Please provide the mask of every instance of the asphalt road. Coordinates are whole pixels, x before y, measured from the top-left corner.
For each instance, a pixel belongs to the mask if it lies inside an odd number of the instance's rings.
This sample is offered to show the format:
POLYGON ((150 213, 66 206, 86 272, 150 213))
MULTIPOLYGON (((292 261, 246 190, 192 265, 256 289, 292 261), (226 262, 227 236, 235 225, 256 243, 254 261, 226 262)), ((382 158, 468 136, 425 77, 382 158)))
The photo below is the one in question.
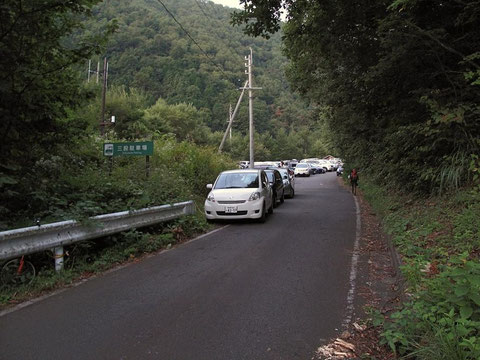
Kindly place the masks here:
POLYGON ((199 239, 96 278, 23 308, 0 317, 0 359, 209 359, 310 359, 323 340, 339 334, 348 311, 347 297, 350 287, 349 280, 356 226, 355 203, 352 194, 339 186, 334 172, 296 179, 296 196, 278 207, 265 223, 237 222, 199 239))

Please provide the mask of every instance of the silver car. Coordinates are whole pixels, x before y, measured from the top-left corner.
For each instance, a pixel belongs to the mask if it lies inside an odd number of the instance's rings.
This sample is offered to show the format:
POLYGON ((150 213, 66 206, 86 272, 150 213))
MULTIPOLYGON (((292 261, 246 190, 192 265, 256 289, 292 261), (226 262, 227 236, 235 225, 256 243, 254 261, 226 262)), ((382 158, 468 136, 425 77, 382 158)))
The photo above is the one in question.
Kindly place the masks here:
POLYGON ((225 171, 220 174, 214 184, 208 184, 207 188, 211 190, 205 202, 205 214, 207 221, 219 219, 258 219, 262 222, 265 220, 267 213, 273 213, 273 192, 265 171, 258 169, 244 169, 240 170, 235 170, 225 171))
POLYGON ((294 171, 295 176, 307 176, 309 177, 312 171, 311 165, 308 163, 298 163, 294 171))

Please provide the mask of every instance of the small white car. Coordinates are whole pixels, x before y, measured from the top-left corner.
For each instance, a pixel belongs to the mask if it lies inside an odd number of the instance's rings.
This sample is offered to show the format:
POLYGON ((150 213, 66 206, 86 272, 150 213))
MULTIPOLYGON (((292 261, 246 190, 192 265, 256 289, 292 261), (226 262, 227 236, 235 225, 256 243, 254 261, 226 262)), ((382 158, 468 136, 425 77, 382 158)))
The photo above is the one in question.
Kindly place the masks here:
POLYGON ((295 168, 294 173, 295 176, 310 176, 311 172, 312 172, 311 167, 312 166, 308 163, 298 163, 295 168))
POLYGON ((258 219, 262 222, 265 221, 267 213, 273 213, 273 191, 267 177, 265 172, 260 169, 243 169, 226 171, 219 174, 214 184, 208 184, 207 188, 211 190, 205 202, 205 214, 207 221, 212 221, 218 219, 258 219))

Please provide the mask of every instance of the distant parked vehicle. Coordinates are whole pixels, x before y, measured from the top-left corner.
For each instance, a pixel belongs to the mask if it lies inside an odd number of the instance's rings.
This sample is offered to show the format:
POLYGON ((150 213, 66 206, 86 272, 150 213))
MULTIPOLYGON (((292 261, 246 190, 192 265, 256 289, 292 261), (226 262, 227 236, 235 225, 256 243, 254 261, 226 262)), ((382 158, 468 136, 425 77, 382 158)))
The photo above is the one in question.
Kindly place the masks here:
POLYGON ((245 169, 249 167, 249 161, 240 161, 239 164, 239 168, 241 169, 245 169))
POLYGON ((273 190, 269 182, 265 171, 258 169, 240 169, 236 170, 225 171, 219 174, 214 184, 208 184, 207 188, 211 190, 205 202, 205 214, 207 221, 212 221, 218 219, 259 219, 260 222, 264 222, 268 213, 273 213, 273 190))
POLYGON ((262 168, 271 167, 280 168, 280 161, 265 161, 257 162, 258 161, 254 162, 254 167, 260 168, 261 166, 262 168))
POLYGON ((333 165, 330 161, 322 159, 319 161, 322 167, 324 167, 327 172, 333 171, 333 165))
POLYGON ((343 167, 344 166, 339 165, 337 168, 336 172, 337 176, 341 176, 342 175, 344 170, 343 167))
POLYGON ((297 166, 298 162, 294 161, 290 161, 292 162, 289 162, 288 167, 289 170, 292 175, 294 175, 294 171, 296 166, 297 166))
POLYGON ((284 183, 281 175, 278 169, 266 169, 265 172, 272 188, 273 194, 273 206, 276 206, 278 200, 280 203, 284 203, 285 195, 284 183))
POLYGON ((294 172, 295 176, 307 176, 309 177, 312 171, 311 165, 308 163, 298 163, 296 167, 294 172))
POLYGON ((293 198, 295 194, 295 177, 291 175, 290 174, 288 169, 278 169, 282 177, 282 178, 284 185, 284 191, 285 195, 289 198, 293 198))
POLYGON ((307 161, 307 163, 311 165, 312 169, 314 174, 318 174, 325 173, 326 171, 324 167, 318 162, 314 161, 307 161))

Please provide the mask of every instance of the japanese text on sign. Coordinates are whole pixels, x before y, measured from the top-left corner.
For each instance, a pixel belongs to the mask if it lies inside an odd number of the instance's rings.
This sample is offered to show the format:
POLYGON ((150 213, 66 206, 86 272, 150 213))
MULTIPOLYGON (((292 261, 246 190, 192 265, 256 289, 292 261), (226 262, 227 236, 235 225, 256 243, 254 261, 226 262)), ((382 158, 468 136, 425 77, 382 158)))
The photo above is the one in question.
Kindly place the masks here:
POLYGON ((149 141, 145 142, 119 143, 103 143, 103 151, 105 156, 149 156, 153 155, 153 141, 149 141))

